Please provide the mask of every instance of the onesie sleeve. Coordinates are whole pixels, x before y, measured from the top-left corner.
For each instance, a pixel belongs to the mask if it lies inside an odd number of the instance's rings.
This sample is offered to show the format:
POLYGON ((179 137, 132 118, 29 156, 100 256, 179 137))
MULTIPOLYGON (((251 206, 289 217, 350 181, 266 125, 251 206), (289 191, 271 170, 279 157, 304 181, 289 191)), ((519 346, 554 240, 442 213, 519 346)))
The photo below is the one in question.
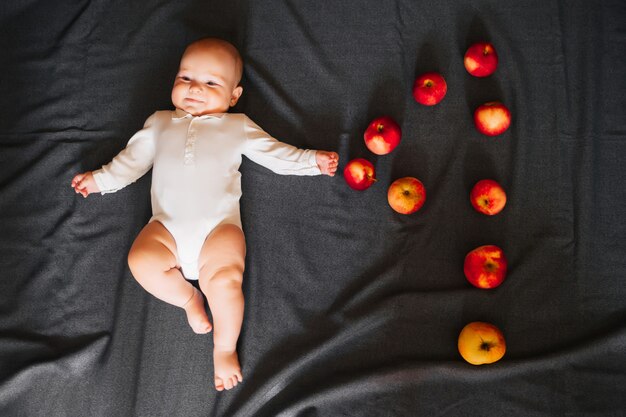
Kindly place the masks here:
POLYGON ((156 118, 156 113, 147 118, 143 128, 132 136, 125 148, 109 163, 105 165, 100 169, 93 172, 94 179, 102 194, 111 193, 115 192, 134 182, 148 171, 152 166, 154 160, 156 132, 155 124, 156 118))
POLYGON ((321 173, 316 161, 316 150, 300 149, 291 145, 278 141, 262 129, 245 115, 244 117, 244 128, 246 137, 246 141, 243 154, 251 160, 271 170, 276 173, 284 175, 299 175, 303 176, 320 175, 321 173))

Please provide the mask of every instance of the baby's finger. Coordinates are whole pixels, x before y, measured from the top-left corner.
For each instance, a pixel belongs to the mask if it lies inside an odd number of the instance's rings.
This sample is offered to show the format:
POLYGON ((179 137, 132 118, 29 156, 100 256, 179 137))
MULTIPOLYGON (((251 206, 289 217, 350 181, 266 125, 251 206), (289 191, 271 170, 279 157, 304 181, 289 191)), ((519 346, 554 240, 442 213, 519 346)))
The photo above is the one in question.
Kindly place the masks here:
POLYGON ((81 186, 80 184, 77 184, 75 188, 75 190, 78 194, 79 193, 85 197, 86 197, 87 190, 85 186, 81 186))
POLYGON ((82 181, 85 176, 85 174, 77 174, 73 179, 71 183, 73 187, 74 186, 78 184, 82 181))

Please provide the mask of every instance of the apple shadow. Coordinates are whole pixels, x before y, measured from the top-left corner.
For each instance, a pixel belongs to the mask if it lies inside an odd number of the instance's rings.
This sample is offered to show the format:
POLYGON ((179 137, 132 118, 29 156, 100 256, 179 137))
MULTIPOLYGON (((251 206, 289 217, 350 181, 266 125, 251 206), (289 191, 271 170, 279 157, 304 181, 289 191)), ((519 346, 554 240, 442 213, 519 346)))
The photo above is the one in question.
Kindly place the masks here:
MULTIPOLYGON (((506 179, 499 176, 503 172, 502 149, 495 141, 499 141, 499 138, 488 137, 478 132, 474 127, 473 114, 477 107, 489 101, 502 101, 503 93, 497 71, 490 76, 481 78, 472 76, 464 68, 465 84, 465 98, 467 105, 468 113, 467 117, 472 127, 472 133, 468 141, 463 163, 463 180, 464 192, 468 195, 476 182, 482 179, 494 179, 506 186, 506 179)), ((469 46, 477 42, 486 41, 491 41, 492 37, 483 20, 475 15, 475 10, 471 10, 474 15, 470 20, 468 25, 463 25, 469 21, 463 18, 459 24, 460 30, 459 37, 459 52, 461 60, 469 46)), ((467 236, 492 236, 496 242, 500 238, 505 227, 505 218, 498 216, 494 218, 489 218, 478 213, 474 213, 473 221, 469 222, 467 236)), ((485 243, 477 240, 468 240, 469 246, 485 243)), ((470 16, 469 9, 466 14, 470 16)))
MULTIPOLYGON (((428 161, 428 154, 419 143, 412 143, 410 151, 406 152, 400 151, 393 154, 393 163, 390 172, 390 180, 392 181, 404 177, 415 177, 424 183, 428 193, 429 189, 429 185, 426 180, 429 166, 428 161)), ((403 131, 403 140, 407 141, 411 140, 415 141, 414 135, 409 135, 410 132, 403 131)), ((402 145, 402 141, 399 146, 402 145)))
POLYGON ((458 52, 459 56, 463 57, 468 47, 474 43, 485 41, 489 41, 491 37, 490 33, 483 20, 476 16, 476 11, 473 7, 471 10, 465 10, 462 14, 463 20, 456 26, 460 28, 458 42, 459 47, 458 52), (472 16, 468 25, 463 24, 466 22, 465 18, 471 16, 472 16))
POLYGON ((437 42, 435 41, 428 40, 422 44, 416 56, 415 69, 415 78, 426 72, 442 72, 442 67, 441 62, 445 60, 441 55, 441 51, 437 52, 437 48, 433 44, 437 42))
POLYGON ((388 78, 381 81, 374 90, 368 102, 367 123, 363 126, 362 131, 364 132, 368 124, 375 118, 386 115, 391 117, 402 127, 406 103, 402 94, 397 94, 398 91, 404 91, 401 79, 388 78))
MULTIPOLYGON (((473 186, 481 179, 493 179, 506 186, 506 178, 502 178, 498 175, 499 171, 497 158, 488 151, 490 143, 470 142, 467 147, 463 163, 463 194, 468 198, 465 210, 467 211, 466 220, 463 225, 463 235, 464 254, 476 247, 485 244, 495 244, 501 247, 506 241, 506 235, 508 216, 499 215, 493 216, 487 216, 474 210, 469 204, 469 196, 473 186)), ((489 138, 485 140, 493 140, 489 138)))
MULTIPOLYGON (((391 158, 389 155, 377 155, 368 150, 364 143, 363 134, 372 120, 382 116, 389 116, 399 124, 402 130, 404 119, 404 115, 406 104, 405 97, 401 94, 397 94, 398 91, 404 91, 403 80, 395 78, 387 78, 380 81, 374 89, 368 102, 367 119, 362 121, 358 130, 357 137, 348 144, 349 159, 359 158, 363 158, 371 162, 375 167, 378 179, 383 181, 388 174, 391 158)), ((345 162, 349 162, 346 158, 345 162)))
POLYGON ((427 72, 439 72, 445 77, 444 71, 444 63, 449 59, 446 52, 436 47, 437 43, 436 36, 428 34, 418 49, 415 59, 414 71, 410 85, 406 86, 411 95, 409 101, 411 105, 415 106, 415 111, 406 116, 406 123, 402 127, 402 139, 397 150, 392 153, 393 163, 390 173, 391 180, 409 176, 422 180, 428 191, 429 185, 426 180, 429 166, 428 161, 429 153, 425 151, 424 147, 418 139, 423 132, 419 120, 424 117, 428 118, 427 113, 438 111, 438 108, 423 106, 414 101, 412 94, 414 80, 420 75, 427 72))
MULTIPOLYGON (((501 101, 503 96, 503 92, 498 79, 498 73, 497 69, 495 73, 487 77, 474 77, 465 71, 465 81, 466 103, 471 112, 470 117, 473 118, 473 111, 480 105, 490 101, 501 101)), ((480 18, 474 16, 471 22, 464 38, 459 40, 460 49, 459 53, 462 60, 467 48, 477 42, 485 41, 489 42, 492 37, 489 32, 484 23, 480 18)))
POLYGON ((464 172, 464 187, 468 195, 476 182, 482 179, 493 179, 497 181, 502 180, 495 177, 497 172, 497 166, 496 162, 490 153, 486 152, 485 147, 480 143, 470 143, 465 154, 463 166, 464 172))

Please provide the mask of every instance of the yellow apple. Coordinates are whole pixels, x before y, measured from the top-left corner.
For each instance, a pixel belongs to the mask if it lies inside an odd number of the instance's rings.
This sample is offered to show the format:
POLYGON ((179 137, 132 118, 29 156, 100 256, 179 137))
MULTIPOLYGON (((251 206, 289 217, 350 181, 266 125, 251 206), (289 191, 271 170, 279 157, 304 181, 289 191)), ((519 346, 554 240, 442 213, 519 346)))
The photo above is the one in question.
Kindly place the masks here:
POLYGON ((426 197, 426 191, 422 182, 415 178, 411 177, 404 177, 396 180, 388 187, 388 201, 390 206, 397 212, 403 214, 411 214, 419 210, 424 204, 426 197))
POLYGON ((476 365, 489 364, 498 361, 504 356, 506 349, 506 345, 504 337, 501 331, 495 326, 491 324, 482 322, 471 322, 464 327, 461 332, 458 339, 458 350, 464 360, 471 364, 476 365))

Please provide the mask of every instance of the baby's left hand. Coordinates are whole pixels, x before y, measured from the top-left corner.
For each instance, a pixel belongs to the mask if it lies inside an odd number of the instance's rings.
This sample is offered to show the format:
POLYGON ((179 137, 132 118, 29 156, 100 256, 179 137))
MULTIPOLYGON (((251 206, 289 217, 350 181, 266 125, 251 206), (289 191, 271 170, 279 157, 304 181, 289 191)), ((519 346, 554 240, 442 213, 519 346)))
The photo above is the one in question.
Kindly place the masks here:
POLYGON ((316 161, 321 173, 325 175, 334 176, 337 170, 339 159, 339 155, 335 152, 321 151, 319 149, 316 153, 316 161))

